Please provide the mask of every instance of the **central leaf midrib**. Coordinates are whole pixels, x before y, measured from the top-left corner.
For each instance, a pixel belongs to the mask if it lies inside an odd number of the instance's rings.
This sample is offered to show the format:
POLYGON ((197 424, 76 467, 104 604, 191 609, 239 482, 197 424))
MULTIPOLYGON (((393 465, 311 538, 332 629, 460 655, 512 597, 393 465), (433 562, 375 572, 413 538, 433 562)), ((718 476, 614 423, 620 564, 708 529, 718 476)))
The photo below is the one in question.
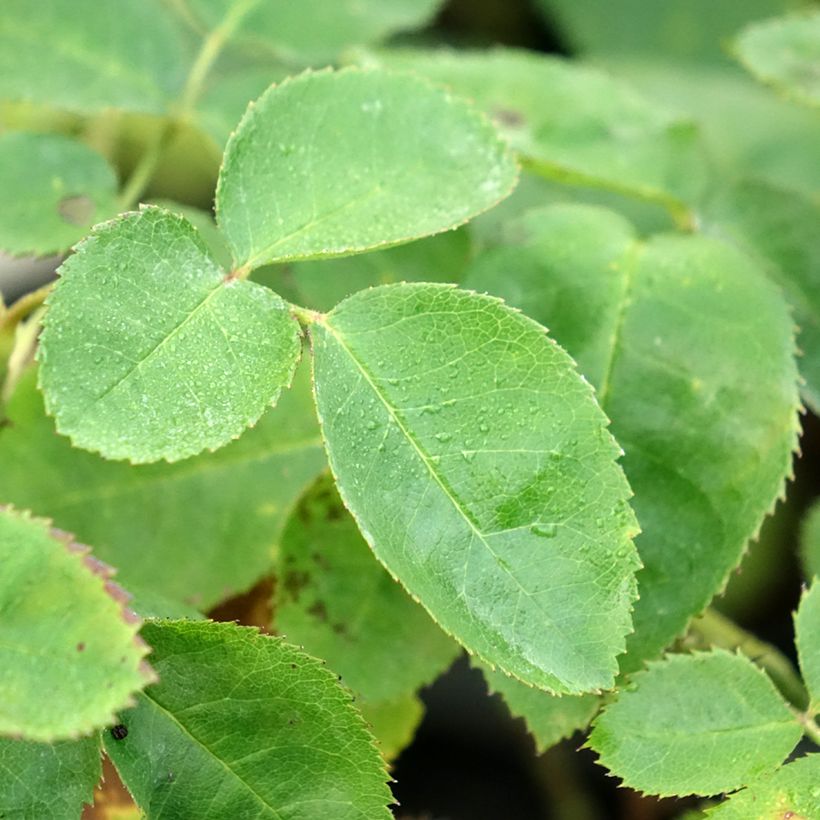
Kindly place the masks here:
POLYGON ((282 815, 261 795, 245 780, 230 767, 227 762, 212 751, 205 742, 201 740, 170 711, 158 701, 147 690, 140 694, 153 704, 176 725, 214 760, 218 762, 234 779, 244 786, 251 795, 263 806, 269 809, 278 820, 282 820, 282 815))
POLYGON ((202 311, 209 305, 214 296, 222 292, 225 285, 225 279, 220 279, 201 301, 193 307, 180 323, 174 327, 137 361, 133 362, 131 367, 101 394, 90 401, 82 413, 85 414, 115 391, 136 372, 159 354, 167 343, 178 336, 185 327, 202 311))
MULTIPOLYGON (((545 619, 556 632, 563 637, 566 645, 572 653, 572 644, 566 635, 536 601, 534 597, 503 562, 489 544, 477 524, 452 493, 444 480, 434 468, 430 458, 405 425, 398 415, 398 409, 393 407, 376 384, 363 362, 358 359, 345 341, 343 336, 335 330, 329 322, 325 322, 324 326, 350 358, 385 408, 393 421, 413 448, 431 476, 451 503, 492 557, 501 572, 511 578, 522 593, 535 604, 545 619)), ((527 662, 534 667, 542 674, 547 675, 570 689, 573 689, 556 674, 534 665, 528 658, 527 662)))

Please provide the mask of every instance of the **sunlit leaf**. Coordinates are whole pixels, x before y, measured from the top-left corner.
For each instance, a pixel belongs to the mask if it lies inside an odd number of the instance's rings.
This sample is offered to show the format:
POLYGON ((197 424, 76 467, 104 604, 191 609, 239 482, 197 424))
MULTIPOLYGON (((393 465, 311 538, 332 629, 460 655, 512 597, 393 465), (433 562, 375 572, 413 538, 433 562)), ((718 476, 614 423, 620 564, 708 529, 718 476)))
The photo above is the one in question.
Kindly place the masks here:
POLYGON ((598 716, 588 743, 599 755, 601 763, 622 779, 625 785, 653 795, 714 795, 753 783, 760 776, 776 768, 792 750, 803 733, 769 678, 747 658, 718 650, 707 653, 669 656, 663 661, 650 663, 647 670, 635 675, 629 687, 598 716))
POLYGON ((631 540, 637 529, 627 502, 630 492, 616 459, 619 453, 587 383, 579 377, 569 356, 548 338, 543 328, 495 300, 439 284, 387 285, 355 294, 312 326, 317 404, 331 463, 343 497, 376 555, 447 631, 484 660, 535 686, 562 692, 582 692, 610 686, 630 623, 637 559, 631 540))
POLYGON ((119 716, 127 735, 118 739, 110 732, 105 732, 105 748, 135 800, 152 820, 197 816, 277 818, 291 820, 313 817, 332 817, 340 820, 391 817, 386 807, 391 799, 381 758, 348 693, 320 662, 277 639, 231 624, 161 620, 144 626, 143 636, 153 648, 151 660, 161 680, 139 696, 137 706, 119 716))

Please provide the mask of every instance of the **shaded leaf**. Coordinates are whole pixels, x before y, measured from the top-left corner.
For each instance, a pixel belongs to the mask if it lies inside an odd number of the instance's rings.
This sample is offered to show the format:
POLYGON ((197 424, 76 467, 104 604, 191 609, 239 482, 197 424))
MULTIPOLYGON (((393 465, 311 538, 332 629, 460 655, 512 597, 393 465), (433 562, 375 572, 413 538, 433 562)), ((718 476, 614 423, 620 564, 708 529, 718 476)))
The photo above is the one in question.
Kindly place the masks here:
POLYGON ((798 400, 792 323, 783 300, 752 259, 729 245, 701 237, 656 236, 647 242, 638 240, 629 224, 612 212, 575 205, 533 211, 509 230, 516 240, 479 258, 464 280, 467 286, 496 293, 547 326, 576 359, 582 372, 596 385, 599 402, 612 421, 613 433, 626 452, 624 468, 635 493, 633 504, 643 532, 636 542, 645 568, 638 573, 640 597, 634 608, 635 631, 621 667, 628 672, 670 643, 722 587, 784 487, 797 441, 798 400))
POLYGON ((815 576, 820 577, 820 500, 811 506, 801 523, 800 532, 800 550, 806 578, 810 579, 815 576))
POLYGON ((637 557, 630 539, 638 529, 627 503, 630 491, 615 460, 619 453, 587 383, 580 379, 569 356, 546 336, 543 328, 493 299, 439 285, 401 284, 371 289, 350 297, 311 327, 317 404, 332 467, 345 502, 380 561, 418 598, 443 628, 481 658, 532 685, 561 692, 581 692, 610 686, 630 621, 637 557))
POLYGON ((786 820, 809 820, 816 815, 820 799, 820 754, 812 754, 803 757, 757 780, 747 788, 731 796, 724 802, 706 811, 710 820, 770 820, 776 818, 786 820))
POLYGON ((381 759, 363 721, 332 674, 317 661, 278 639, 230 624, 180 621, 159 621, 146 624, 142 633, 153 649, 151 659, 161 679, 139 696, 137 707, 119 716, 128 736, 118 740, 106 731, 105 747, 137 803, 154 820, 195 816, 279 818, 283 820, 312 817, 357 818, 391 817, 386 807, 391 799, 381 759))
POLYGON ((820 712, 820 584, 815 577, 812 587, 804 592, 798 609, 795 615, 795 634, 801 673, 810 697, 809 712, 813 714, 820 712))
POLYGON ((406 697, 434 679, 452 663, 460 649, 403 590, 377 562, 328 479, 322 479, 304 496, 285 528, 277 558, 277 577, 275 604, 275 624, 278 632, 310 653, 327 661, 331 669, 341 675, 346 685, 370 703, 406 697))
POLYGON ((635 675, 630 686, 597 717, 588 744, 599 754, 601 763, 624 781, 624 785, 652 795, 714 795, 746 785, 781 764, 803 734, 770 679, 746 657, 719 650, 691 655, 671 655, 635 675))
POLYGON ((453 228, 503 199, 513 188, 517 176, 515 164, 491 125, 466 103, 415 78, 378 71, 349 70, 303 74, 268 90, 248 111, 226 149, 217 194, 217 220, 233 251, 236 266, 246 269, 276 261, 344 255, 398 243, 453 228))
MULTIPOLYGON (((258 2, 244 5, 250 7, 233 38, 243 44, 268 49, 278 57, 300 65, 330 61, 347 47, 383 40, 391 34, 421 27, 431 20, 443 0, 357 0, 353 3, 336 0, 304 0, 300 3, 258 2)), ((188 0, 188 4, 207 27, 214 27, 225 17, 225 0, 188 0)), ((230 0, 229 8, 237 8, 245 0, 230 0)))
POLYGON ((122 608, 127 596, 109 580, 113 571, 88 554, 88 549, 74 543, 69 535, 49 528, 45 522, 0 506, 0 564, 4 569, 0 586, 0 670, 0 733, 37 741, 50 741, 76 737, 111 722, 114 711, 131 704, 133 694, 153 679, 153 673, 143 660, 148 650, 137 636, 140 620, 122 608))
POLYGON ((15 255, 45 255, 64 251, 86 234, 92 225, 109 217, 117 211, 116 193, 117 185, 116 176, 103 157, 83 144, 59 135, 10 132, 0 135, 0 185, 4 193, 4 204, 0 216, 0 250, 15 255))
POLYGON ((376 739, 381 753, 386 761, 393 761, 412 741, 416 730, 422 720, 424 713, 424 705, 416 694, 409 694, 389 701, 379 701, 375 702, 359 701, 360 708, 376 739))
POLYGON ((732 0, 665 0, 659 3, 647 3, 643 0, 538 0, 549 21, 558 25, 575 50, 595 55, 626 54, 646 54, 699 62, 721 62, 725 61, 724 42, 747 21, 786 10, 787 0, 745 0, 739 3, 732 0))
POLYGON ((151 206, 98 227, 60 268, 60 279, 49 300, 39 352, 41 383, 48 413, 55 417, 58 431, 70 437, 75 446, 96 451, 109 458, 142 463, 165 459, 170 462, 223 446, 256 422, 291 378, 300 350, 298 325, 282 298, 256 283, 235 280, 219 268, 188 221, 151 206))
POLYGON ((803 355, 798 358, 798 365, 805 380, 802 391, 807 402, 816 410, 820 410, 820 240, 816 228, 820 220, 820 205, 808 197, 761 181, 745 180, 722 192, 709 203, 704 219, 706 229, 717 235, 726 237, 760 257, 770 275, 782 288, 793 309, 795 319, 799 328, 798 343, 803 355))
POLYGON ((273 275, 272 284, 284 278, 291 286, 299 303, 320 311, 329 311, 344 298, 368 287, 408 281, 441 282, 459 282, 467 265, 471 250, 471 243, 465 229, 444 233, 388 249, 351 257, 301 262, 279 267, 273 275))
POLYGON ((94 789, 101 776, 99 736, 95 736, 50 744, 0 738, 0 817, 39 820, 63 820, 80 817, 84 804, 92 804, 94 789))
POLYGON ((500 695, 512 715, 523 719, 535 743, 537 753, 541 754, 562 740, 570 737, 576 732, 586 729, 600 706, 601 700, 599 696, 589 694, 576 696, 572 695, 556 696, 525 685, 483 664, 479 665, 491 693, 500 695))
POLYGON ((734 42, 733 49, 737 58, 756 78, 768 84, 795 101, 812 106, 820 106, 820 73, 817 68, 820 61, 820 12, 815 11, 799 15, 787 16, 753 23, 740 33, 734 42))
POLYGON ((204 454, 183 463, 134 466, 113 462, 71 447, 67 439, 54 435, 53 421, 45 416, 32 372, 19 384, 6 409, 11 424, 0 432, 0 498, 54 518, 57 525, 77 533, 82 540, 95 544, 96 554, 118 567, 121 579, 135 595, 135 609, 143 615, 157 615, 152 596, 161 595, 176 601, 189 601, 206 610, 228 596, 243 591, 271 569, 273 552, 294 502, 326 464, 310 390, 308 362, 298 367, 291 389, 284 392, 276 408, 267 412, 252 430, 215 454, 204 454), (146 522, 150 522, 150 537, 146 537, 146 522))
POLYGON ((492 117, 513 148, 537 170, 566 183, 605 188, 656 201, 675 211, 685 208, 680 200, 694 198, 703 180, 696 128, 689 122, 674 117, 599 70, 557 58, 509 49, 485 51, 422 51, 403 49, 363 56, 364 61, 413 72, 440 83, 473 100, 492 117))
POLYGON ((150 113, 162 113, 181 87, 185 76, 186 52, 175 21, 166 4, 157 0, 109 0, 103 4, 90 0, 40 0, 34 15, 29 0, 4 0, 0 13, 0 99, 25 100, 83 113, 96 112, 110 107, 150 113))

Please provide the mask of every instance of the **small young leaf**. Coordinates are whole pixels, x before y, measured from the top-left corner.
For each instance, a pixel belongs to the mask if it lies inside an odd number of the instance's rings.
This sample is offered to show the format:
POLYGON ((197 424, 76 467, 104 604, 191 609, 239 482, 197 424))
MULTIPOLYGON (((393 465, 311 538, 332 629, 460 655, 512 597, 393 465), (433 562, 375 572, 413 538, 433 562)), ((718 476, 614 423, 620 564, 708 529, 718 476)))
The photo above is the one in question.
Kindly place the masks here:
POLYGON ((795 625, 796 643, 802 676, 810 697, 809 711, 813 714, 820 712, 820 582, 815 578, 812 587, 803 594, 799 607, 795 615, 795 625))
POLYGON ((626 786, 654 795, 713 795, 745 786, 783 762, 803 733, 769 678, 747 658, 717 649, 707 653, 668 656, 662 661, 649 663, 647 670, 634 675, 631 686, 600 714, 588 742, 600 756, 600 762, 622 779, 626 786))
POLYGON ((751 24, 739 35, 734 44, 735 53, 742 64, 758 79, 770 85, 788 97, 806 105, 820 106, 820 75, 817 68, 820 58, 820 12, 814 12, 777 18, 751 24))
POLYGON ((820 500, 812 505, 801 523, 800 532, 800 550, 806 578, 810 579, 815 576, 820 577, 820 500))
POLYGON ((454 228, 507 196, 516 183, 516 164, 488 121, 463 101, 416 78, 383 72, 348 69, 337 72, 305 73, 270 89, 249 109, 227 146, 217 193, 217 220, 232 248, 236 266, 250 269, 275 261, 345 255, 402 242, 454 228))
POLYGON ((127 734, 119 739, 106 731, 105 748, 140 808, 154 820, 187 817, 253 817, 292 820, 310 817, 359 818, 390 818, 386 805, 391 801, 383 763, 349 695, 321 663, 278 639, 230 624, 178 621, 161 621, 145 624, 143 636, 153 648, 151 659, 161 680, 139 696, 137 707, 119 715, 127 734))
POLYGON ((413 72, 440 83, 473 100, 492 117, 515 150, 549 176, 570 183, 604 188, 663 202, 674 208, 697 193, 703 177, 696 131, 692 124, 675 118, 600 71, 557 58, 509 49, 486 51, 424 51, 400 49, 368 55, 363 58, 396 69, 413 72))
POLYGON ((816 228, 820 221, 820 206, 810 197, 757 180, 744 180, 714 197, 705 210, 705 228, 715 235, 728 238, 761 258, 770 275, 782 288, 793 309, 795 319, 799 328, 798 345, 802 353, 797 364, 805 381, 802 392, 807 403, 816 411, 820 411, 820 245, 816 228))
MULTIPOLYGON (((268 49, 278 57, 300 65, 323 63, 334 60, 346 47, 381 41, 393 33, 421 27, 432 18, 442 0, 357 0, 353 3, 336 0, 301 0, 301 2, 256 2, 242 19, 242 23, 233 38, 247 46, 268 49)), ((225 16, 226 0, 188 0, 188 4, 209 28, 217 25, 225 16)), ((228 6, 237 7, 242 0, 231 0, 228 6)))
POLYGON ((99 456, 71 447, 69 440, 54 434, 53 421, 45 415, 33 372, 22 378, 5 411, 11 423, 0 433, 0 497, 18 506, 52 516, 57 526, 75 532, 82 541, 94 544, 96 555, 118 568, 119 576, 140 602, 140 590, 158 593, 174 600, 192 602, 204 609, 246 589, 271 569, 271 547, 278 542, 292 507, 304 489, 327 465, 311 396, 309 362, 298 366, 291 389, 284 392, 276 407, 265 414, 251 431, 216 453, 204 454, 182 463, 133 466, 103 460, 99 456), (146 522, 151 522, 150 539, 146 539, 146 522))
POLYGON ((701 237, 658 236, 645 243, 637 239, 631 226, 614 212, 584 206, 557 206, 533 211, 509 229, 516 240, 479 258, 465 279, 466 286, 496 293, 551 329, 596 387, 601 407, 612 420, 613 433, 626 452, 624 468, 635 493, 634 506, 642 531, 636 543, 645 567, 638 575, 640 597, 634 609, 635 634, 630 636, 621 671, 638 668, 640 659, 660 653, 720 590, 783 489, 797 442, 798 404, 793 324, 780 294, 751 258, 731 246, 701 237))
POLYGON ((264 286, 228 277, 212 259, 190 222, 151 206, 97 227, 60 269, 61 277, 49 300, 39 352, 41 384, 49 414, 55 417, 58 431, 69 436, 74 444, 112 459, 128 459, 135 463, 177 460, 223 446, 254 424, 289 382, 300 353, 299 328, 283 300, 264 286))
POLYGON ((87 114, 111 107, 160 114, 182 86, 187 56, 175 21, 166 4, 157 0, 108 0, 104 4, 91 0, 39 0, 34 14, 29 0, 4 0, 0 9, 0 99, 25 100, 87 114))
POLYGON ((730 796, 725 802, 707 810, 708 820, 810 820, 816 816, 820 802, 820 754, 809 754, 771 773, 760 778, 741 791, 730 796))
POLYGON ((589 694, 556 696, 527 686, 483 664, 478 664, 485 678, 490 692, 500 695, 512 715, 523 719, 535 743, 537 753, 541 754, 562 740, 571 737, 575 732, 586 729, 601 704, 601 697, 589 694))
POLYGON ((448 668, 460 650, 376 561, 328 478, 321 480, 303 498, 285 530, 278 556, 275 607, 275 625, 279 634, 329 663, 330 668, 341 675, 345 684, 368 702, 385 701, 412 694, 448 668))
POLYGON ((4 567, 0 584, 0 660, 0 733, 45 742, 76 737, 111 722, 114 712, 132 703, 132 695, 154 677, 143 659, 148 650, 137 636, 140 620, 123 609, 124 592, 108 580, 113 573, 63 532, 49 529, 47 523, 0 506, 0 566, 4 567))
POLYGON ((0 188, 4 193, 4 202, 0 217, 0 250, 15 255, 47 255, 64 251, 86 234, 92 225, 116 213, 116 176, 103 157, 81 143, 59 135, 10 132, 0 136, 0 188))
POLYGON ((442 285, 399 283, 356 293, 312 326, 316 401, 332 467, 345 501, 378 558, 443 627, 471 651, 526 683, 558 692, 583 692, 611 686, 630 620, 638 561, 631 539, 638 529, 627 502, 631 492, 616 461, 618 451, 588 384, 579 377, 569 356, 548 338, 543 328, 495 300, 442 285))
POLYGON ((50 744, 0 738, 0 817, 39 820, 63 820, 80 817, 84 804, 92 804, 94 789, 101 776, 99 736, 93 736, 50 744))

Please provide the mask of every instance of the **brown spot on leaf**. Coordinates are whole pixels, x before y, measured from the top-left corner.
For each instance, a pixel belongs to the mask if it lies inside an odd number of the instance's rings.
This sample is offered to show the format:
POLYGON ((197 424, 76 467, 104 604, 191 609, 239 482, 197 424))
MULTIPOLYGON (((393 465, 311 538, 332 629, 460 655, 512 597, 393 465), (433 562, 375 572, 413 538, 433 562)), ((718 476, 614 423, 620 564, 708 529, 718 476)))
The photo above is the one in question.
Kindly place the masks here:
POLYGON ((318 600, 307 609, 308 614, 322 621, 328 621, 328 613, 325 604, 318 600))
POLYGON ((510 127, 520 127, 524 125, 526 121, 522 114, 520 112, 510 109, 499 108, 493 112, 495 119, 501 124, 510 127))
POLYGON ((291 570, 285 574, 282 582, 283 588, 293 601, 298 601, 301 590, 307 586, 310 580, 310 576, 307 572, 295 570, 291 570))
POLYGON ((85 650, 86 646, 87 645, 83 642, 79 642, 76 646, 76 650, 79 652, 83 652, 85 650))
POLYGON ((234 622, 246 626, 254 626, 269 634, 273 615, 272 604, 274 583, 273 578, 269 577, 263 579, 245 593, 231 597, 213 608, 208 614, 214 620, 224 622, 234 622))
POLYGON ((95 212, 95 205, 92 199, 85 195, 72 195, 62 198, 58 204, 58 212, 63 221, 73 225, 83 226, 89 224, 95 212))

